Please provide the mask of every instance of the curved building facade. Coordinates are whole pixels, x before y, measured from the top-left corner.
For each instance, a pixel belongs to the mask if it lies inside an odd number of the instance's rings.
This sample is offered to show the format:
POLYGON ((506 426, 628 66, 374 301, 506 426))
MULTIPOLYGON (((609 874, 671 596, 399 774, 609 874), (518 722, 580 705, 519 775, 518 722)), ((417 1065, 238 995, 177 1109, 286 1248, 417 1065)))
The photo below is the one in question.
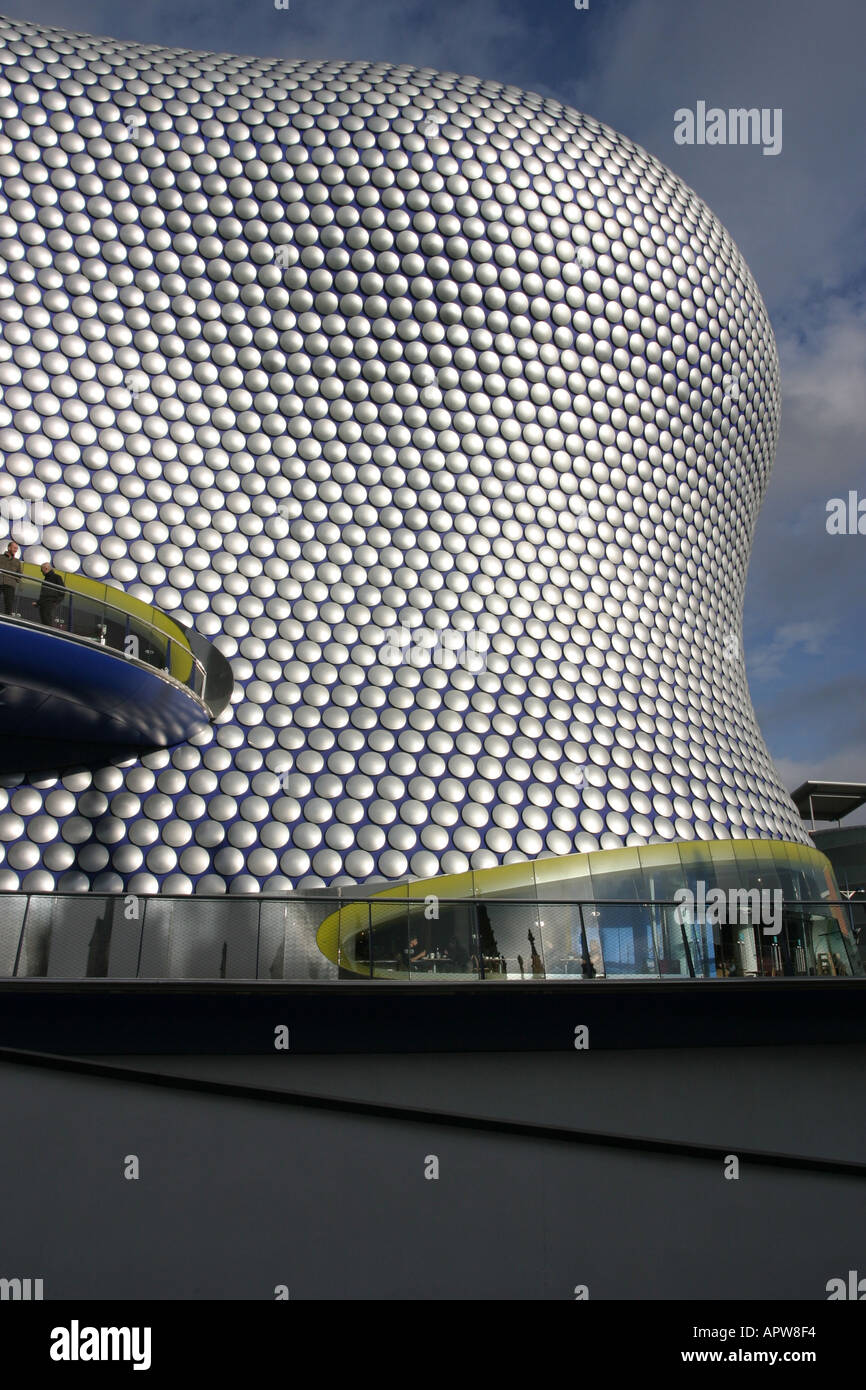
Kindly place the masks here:
POLYGON ((769 758, 750 701, 742 653, 741 612, 752 533, 772 464, 780 409, 776 343, 758 289, 732 238, 697 196, 649 153, 588 116, 531 93, 451 73, 365 62, 276 62, 140 46, 0 21, 0 442, 3 498, 40 514, 24 558, 120 587, 212 641, 232 663, 236 692, 215 723, 176 749, 53 776, 7 778, 0 792, 1 888, 26 892, 253 893, 429 879, 588 853, 712 840, 810 842, 769 758))

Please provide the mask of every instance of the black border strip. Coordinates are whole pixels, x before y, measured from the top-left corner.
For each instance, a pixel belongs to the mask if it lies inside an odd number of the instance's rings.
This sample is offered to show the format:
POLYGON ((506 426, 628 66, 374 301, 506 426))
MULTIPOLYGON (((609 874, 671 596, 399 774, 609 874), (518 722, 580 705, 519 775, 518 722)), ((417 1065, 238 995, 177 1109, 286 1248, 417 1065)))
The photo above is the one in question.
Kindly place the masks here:
POLYGON ((74 982, 29 978, 0 981, 0 1047, 81 1057, 207 1054, 274 1055, 274 1027, 291 1026, 291 1052, 306 1054, 553 1051, 574 1049, 576 1024, 588 1027, 593 1050, 737 1046, 866 1045, 866 978, 681 981, 675 983, 598 981, 443 984, 338 981, 309 983, 164 981, 127 983, 105 979, 74 982))

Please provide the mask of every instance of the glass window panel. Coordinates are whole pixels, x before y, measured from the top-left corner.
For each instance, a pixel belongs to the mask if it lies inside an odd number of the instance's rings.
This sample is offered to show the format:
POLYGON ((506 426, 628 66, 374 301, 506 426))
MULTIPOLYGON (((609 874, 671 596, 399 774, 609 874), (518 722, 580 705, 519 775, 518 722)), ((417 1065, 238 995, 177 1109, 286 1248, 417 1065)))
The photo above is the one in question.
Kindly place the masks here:
POLYGON ((599 901, 626 900, 639 900, 646 895, 638 851, 635 847, 630 849, 598 852, 592 855, 591 870, 594 900, 599 901))
POLYGON ((582 944, 580 910, 577 904, 561 902, 544 901, 539 903, 538 915, 541 943, 539 950, 544 963, 546 977, 557 976, 572 976, 583 977, 582 962, 584 953, 582 944))
POLYGON ((321 980, 338 978, 339 920, 337 913, 340 903, 336 898, 312 896, 276 899, 271 906, 262 905, 260 924, 260 962, 265 968, 265 978, 281 978, 273 972, 280 969, 278 934, 281 929, 284 935, 282 963, 283 978, 290 980, 321 980), (262 954, 261 938, 267 931, 267 955, 262 954), (321 931, 321 947, 318 939, 321 931))
POLYGON ((540 978, 544 975, 542 931, 537 903, 522 901, 502 901, 488 898, 477 902, 477 919, 479 950, 478 968, 482 970, 485 978, 540 978))
POLYGON ((696 914, 683 912, 675 915, 679 917, 679 934, 676 944, 676 958, 682 961, 682 972, 687 974, 692 978, 705 979, 718 977, 717 950, 719 942, 718 924, 714 921, 711 914, 706 914, 701 921, 696 914))
POLYGON ((127 916, 126 896, 115 901, 108 952, 107 975, 111 978, 133 979, 138 976, 142 947, 143 922, 142 899, 134 898, 128 909, 135 914, 127 916))
POLYGON ((0 976, 9 977, 14 974, 19 945, 28 899, 25 894, 1 894, 0 899, 0 976))
POLYGON ((368 977, 372 974, 373 962, 371 948, 370 919, 370 901, 355 901, 342 904, 338 917, 340 946, 339 951, 340 970, 348 973, 351 978, 368 977))
MULTIPOLYGON (((532 864, 524 861, 487 870, 477 870, 473 876, 474 890, 477 897, 513 898, 534 900, 536 896, 536 884, 532 864)), ((443 895, 452 897, 463 895, 450 892, 446 894, 443 886, 443 895)))
POLYGON ((258 949, 258 904, 256 900, 237 897, 207 900, 191 897, 174 899, 171 929, 170 974, 176 978, 211 980, 255 978, 258 949))
POLYGON ((391 900, 370 901, 370 917, 371 947, 373 955, 373 975, 382 977, 408 979, 410 975, 410 940, 408 910, 408 900, 391 900))
POLYGON ((446 981, 478 975, 478 947, 476 921, 477 905, 473 902, 455 902, 442 900, 435 905, 435 917, 428 918, 423 927, 418 923, 418 909, 413 907, 410 917, 410 934, 419 938, 425 953, 415 964, 415 978, 422 976, 429 982, 446 981))
MULTIPOLYGON (((170 973, 171 929, 173 900, 156 896, 140 898, 142 913, 142 944, 139 974, 141 978, 167 977, 170 973)), ((208 904, 211 900, 201 899, 208 904)))
POLYGON ((812 947, 810 925, 811 915, 807 908, 792 904, 786 904, 783 919, 783 928, 789 963, 789 973, 795 976, 808 976, 815 974, 815 962, 812 947))
POLYGON ((408 947, 405 961, 410 979, 428 978, 433 970, 433 960, 438 948, 439 916, 439 898, 427 908, 423 899, 408 901, 406 905, 408 928, 408 947))
POLYGON ((609 978, 615 977, 654 976, 658 974, 652 915, 646 904, 618 904, 598 902, 586 912, 586 917, 599 939, 605 975, 609 978))
POLYGON ((713 885, 725 890, 738 887, 748 881, 755 865, 754 852, 748 841, 733 841, 714 842, 704 847, 709 851, 713 866, 713 885))
POLYGON ((786 854, 784 858, 779 858, 776 863, 776 870, 785 904, 802 901, 805 895, 806 881, 802 871, 801 862, 798 856, 786 854))
POLYGON ((760 972, 758 946, 755 927, 751 925, 731 924, 724 929, 724 933, 732 943, 734 975, 745 978, 757 976, 760 972))
POLYGON ((859 954, 851 926, 848 905, 838 902, 828 904, 828 910, 834 920, 836 929, 835 933, 839 944, 839 953, 846 968, 837 970, 838 974, 863 974, 859 954))
POLYGON ((584 853, 560 857, 536 860, 533 866, 536 890, 540 900, 573 902, 591 900, 593 895, 589 856, 584 853))
POLYGON ((665 844, 640 847, 638 852, 645 899, 660 902, 673 902, 677 891, 686 886, 684 870, 678 850, 679 846, 675 844, 665 844))
POLYGON ((658 973, 664 978, 691 978, 698 972, 694 961, 697 955, 702 963, 709 947, 704 944, 703 949, 697 949, 696 942, 706 943, 706 921, 698 919, 696 910, 688 905, 676 907, 670 904, 659 907, 652 920, 653 936, 658 962, 658 973))
POLYGON ((814 909, 810 914, 811 945, 815 961, 815 973, 820 976, 850 976, 853 972, 852 964, 840 929, 840 925, 832 910, 828 907, 824 909, 814 909))
MULTIPOLYGON (((260 907, 260 922, 257 965, 256 970, 257 978, 265 980, 280 980, 292 977, 287 973, 286 950, 290 905, 290 899, 262 899, 260 907)), ((317 947, 317 953, 324 964, 332 964, 323 953, 325 945, 324 939, 317 947)), ((327 948, 336 954, 336 923, 334 923, 334 940, 327 948)))
POLYGON ((763 891, 776 892, 780 891, 782 886, 777 870, 777 859, 773 852, 765 846, 758 844, 755 846, 756 854, 755 877, 752 886, 757 887, 763 891))
POLYGON ((51 906, 50 934, 47 943, 47 959, 44 973, 53 978, 103 978, 108 975, 110 946, 113 923, 123 900, 87 894, 70 897, 49 899, 51 906))
POLYGON ((683 886, 689 888, 694 893, 699 893, 698 885, 702 882, 705 891, 710 888, 716 886, 716 870, 709 845, 705 843, 695 842, 682 842, 679 847, 683 873, 683 886))

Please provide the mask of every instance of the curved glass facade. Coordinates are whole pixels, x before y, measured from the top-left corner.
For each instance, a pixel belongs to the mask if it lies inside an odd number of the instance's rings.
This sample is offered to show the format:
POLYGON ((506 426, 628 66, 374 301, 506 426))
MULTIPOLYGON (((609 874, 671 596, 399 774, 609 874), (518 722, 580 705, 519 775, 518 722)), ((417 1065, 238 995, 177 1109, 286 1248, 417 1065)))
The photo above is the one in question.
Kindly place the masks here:
POLYGON ((814 849, 793 843, 740 840, 636 847, 591 855, 578 855, 419 882, 378 893, 367 901, 352 901, 322 922, 317 938, 320 950, 347 974, 358 977, 448 979, 470 976, 493 979, 651 977, 694 979, 781 976, 847 976, 861 973, 846 906, 839 896, 828 860, 814 849))

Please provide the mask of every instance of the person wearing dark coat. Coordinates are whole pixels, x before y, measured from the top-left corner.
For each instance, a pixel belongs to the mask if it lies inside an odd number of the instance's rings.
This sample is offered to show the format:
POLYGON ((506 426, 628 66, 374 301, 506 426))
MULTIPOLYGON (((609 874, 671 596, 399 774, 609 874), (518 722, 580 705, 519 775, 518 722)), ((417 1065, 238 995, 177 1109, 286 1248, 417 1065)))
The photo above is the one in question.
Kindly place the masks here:
POLYGON ((54 570, 50 562, 46 561, 41 566, 43 577, 40 589, 38 603, 40 618, 43 625, 52 627, 57 607, 62 600, 65 587, 65 582, 62 576, 54 570))
POLYGON ((18 546, 16 542, 10 540, 5 551, 0 557, 0 597, 2 597, 3 610, 5 614, 12 615, 14 607, 18 594, 22 571, 22 564, 18 554, 18 546))

